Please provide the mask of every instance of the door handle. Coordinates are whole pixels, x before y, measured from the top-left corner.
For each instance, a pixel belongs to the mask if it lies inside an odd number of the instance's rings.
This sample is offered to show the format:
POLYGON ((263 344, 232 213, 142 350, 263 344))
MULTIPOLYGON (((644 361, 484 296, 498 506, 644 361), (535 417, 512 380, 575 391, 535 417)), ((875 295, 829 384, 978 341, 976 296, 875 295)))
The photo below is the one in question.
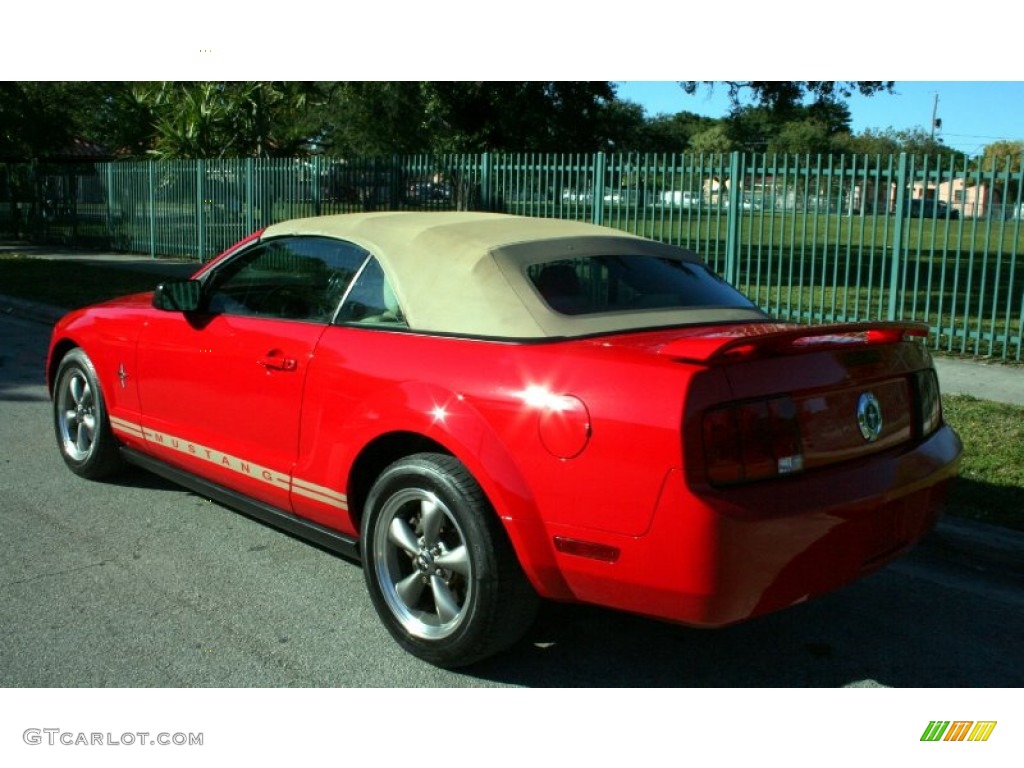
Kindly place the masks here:
POLYGON ((258 363, 268 370, 293 371, 297 369, 297 359, 285 357, 283 353, 276 349, 271 351, 257 361, 258 363))

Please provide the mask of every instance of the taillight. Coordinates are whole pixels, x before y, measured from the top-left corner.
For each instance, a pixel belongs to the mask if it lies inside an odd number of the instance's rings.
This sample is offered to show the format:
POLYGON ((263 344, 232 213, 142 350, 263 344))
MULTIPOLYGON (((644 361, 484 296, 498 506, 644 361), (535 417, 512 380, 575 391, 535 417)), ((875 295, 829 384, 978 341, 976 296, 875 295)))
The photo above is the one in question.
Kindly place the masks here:
POLYGON ((914 375, 916 427, 919 437, 926 437, 935 431, 941 424, 942 416, 940 392, 936 372, 932 369, 919 371, 914 375))
POLYGON ((797 409, 789 396, 731 404, 710 410, 704 414, 703 427, 705 462, 709 480, 714 486, 746 482, 799 472, 803 469, 803 453, 797 409))

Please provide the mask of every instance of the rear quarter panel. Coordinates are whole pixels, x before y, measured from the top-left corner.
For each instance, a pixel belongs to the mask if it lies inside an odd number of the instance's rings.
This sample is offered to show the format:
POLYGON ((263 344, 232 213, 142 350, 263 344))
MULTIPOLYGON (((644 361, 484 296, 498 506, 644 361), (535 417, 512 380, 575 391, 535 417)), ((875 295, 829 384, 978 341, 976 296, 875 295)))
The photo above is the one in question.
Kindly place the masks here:
POLYGON ((679 432, 687 383, 686 367, 654 357, 583 342, 516 344, 435 337, 349 328, 332 328, 324 335, 310 369, 302 421, 299 473, 327 486, 344 477, 361 448, 381 434, 404 431, 422 434, 454 453, 477 478, 503 518, 509 521, 541 521, 545 526, 640 535, 648 528, 666 474, 682 460, 679 432), (539 389, 582 399, 590 414, 590 436, 584 449, 572 459, 555 456, 544 446, 538 429, 543 406, 525 394, 539 389))

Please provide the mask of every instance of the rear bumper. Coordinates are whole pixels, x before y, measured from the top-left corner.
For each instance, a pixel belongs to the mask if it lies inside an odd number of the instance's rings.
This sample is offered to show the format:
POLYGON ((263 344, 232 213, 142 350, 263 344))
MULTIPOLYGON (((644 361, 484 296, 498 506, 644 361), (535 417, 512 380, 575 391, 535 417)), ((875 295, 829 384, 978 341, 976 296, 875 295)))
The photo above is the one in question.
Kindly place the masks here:
POLYGON ((949 482, 956 477, 961 445, 955 432, 945 425, 927 440, 911 448, 894 449, 861 461, 779 480, 723 490, 687 487, 680 472, 673 471, 665 483, 650 530, 641 537, 602 537, 602 542, 620 548, 621 556, 612 564, 559 553, 558 566, 575 599, 697 626, 723 626, 790 606, 840 587, 880 567, 904 552, 932 528, 942 508, 949 482))

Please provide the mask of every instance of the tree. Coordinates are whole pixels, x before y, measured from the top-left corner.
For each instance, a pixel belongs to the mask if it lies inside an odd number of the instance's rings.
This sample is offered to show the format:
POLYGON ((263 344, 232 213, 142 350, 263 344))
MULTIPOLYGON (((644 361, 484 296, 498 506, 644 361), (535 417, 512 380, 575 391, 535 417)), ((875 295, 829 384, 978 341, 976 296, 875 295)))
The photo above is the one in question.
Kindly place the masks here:
POLYGON ((885 130, 868 129, 857 135, 847 134, 836 138, 833 143, 837 152, 853 155, 882 156, 898 154, 901 150, 902 144, 894 129, 889 128, 885 130))
POLYGON ((427 82, 404 83, 377 82, 341 84, 339 98, 331 105, 326 122, 326 139, 337 154, 384 154, 418 152, 447 153, 493 151, 590 151, 607 148, 615 130, 625 129, 629 112, 614 105, 614 90, 609 82, 427 82))
POLYGON ((0 156, 20 160, 41 159, 67 153, 74 141, 84 141, 110 153, 138 154, 145 151, 151 141, 153 117, 148 107, 138 102, 133 94, 134 84, 122 82, 10 82, 0 83, 0 156))
POLYGON ((152 113, 153 133, 150 153, 161 158, 191 158, 293 156, 301 146, 313 138, 313 127, 307 118, 307 110, 323 96, 318 84, 301 82, 265 82, 163 82, 138 84, 131 90, 135 102, 152 113))
POLYGON ((645 152, 654 151, 658 149, 650 139, 650 122, 645 116, 644 108, 638 103, 626 100, 612 99, 603 106, 598 133, 605 138, 606 144, 604 148, 610 151, 622 151, 645 152))
POLYGON ((637 151, 652 152, 677 152, 686 151, 695 137, 717 124, 719 120, 684 111, 673 115, 660 114, 645 120, 637 132, 632 145, 626 144, 623 138, 623 146, 637 151))
POLYGON ((877 81, 738 81, 681 83, 690 93, 701 87, 727 87, 734 101, 730 114, 716 120, 686 112, 647 118, 639 104, 617 99, 612 82, 482 82, 478 81, 368 82, 78 82, 0 83, 0 155, 15 160, 58 154, 80 138, 120 155, 149 155, 168 158, 264 157, 299 155, 315 146, 339 157, 485 152, 614 152, 745 151, 792 153, 840 152, 878 154, 906 151, 916 155, 947 153, 948 148, 921 131, 850 134, 850 112, 843 99, 854 93, 882 93, 891 90, 893 83, 877 81))
POLYGON ((5 82, 0 82, 0 159, 29 160, 60 151, 68 146, 74 134, 70 110, 66 102, 67 84, 5 82))
POLYGON ((419 82, 337 82, 331 92, 331 97, 320 111, 320 135, 329 152, 334 155, 389 156, 393 154, 412 154, 427 151, 428 145, 424 123, 423 91, 419 82))
POLYGON ((979 163, 981 171, 990 172, 1003 172, 1008 171, 1012 173, 1020 172, 1024 158, 1024 141, 1012 141, 1004 140, 995 142, 984 147, 982 156, 979 163))
POLYGON ((768 142, 767 151, 771 153, 801 153, 822 154, 830 152, 833 148, 832 137, 826 124, 813 118, 784 123, 773 138, 768 142))
MULTIPOLYGON (((731 101, 738 106, 748 95, 756 106, 763 106, 775 112, 784 113, 798 107, 807 99, 817 102, 824 101, 833 102, 850 97, 856 93, 866 96, 892 92, 895 82, 891 81, 720 81, 728 90, 731 101)), ((712 81, 684 81, 680 83, 685 92, 692 95, 702 86, 713 88, 720 83, 712 81)))
POLYGON ((796 105, 783 112, 764 106, 735 106, 723 121, 734 146, 745 151, 785 153, 823 153, 831 151, 833 138, 849 131, 851 116, 845 104, 831 100, 822 100, 809 105, 796 105))
POLYGON ((917 159, 942 155, 946 156, 953 155, 963 158, 963 153, 957 152, 943 144, 941 140, 933 137, 930 132, 921 127, 894 132, 899 145, 899 151, 913 156, 917 159))
POLYGON ((8 158, 26 159, 54 152, 82 137, 124 154, 148 154, 163 158, 194 157, 280 156, 299 153, 312 142, 341 155, 377 155, 498 151, 580 152, 604 149, 628 149, 639 140, 645 124, 641 107, 617 101, 610 82, 259 82, 142 82, 5 83, 0 86, 0 151, 8 158))
POLYGON ((856 135, 841 135, 833 138, 833 151, 846 154, 888 157, 902 153, 906 153, 912 156, 918 165, 927 156, 933 164, 936 157, 942 157, 944 163, 948 165, 950 155, 960 161, 966 156, 950 148, 921 128, 897 130, 890 127, 882 130, 870 129, 856 135))
POLYGON ((706 153, 720 153, 733 151, 735 147, 727 128, 723 123, 718 123, 694 135, 690 140, 690 149, 695 152, 706 153))

